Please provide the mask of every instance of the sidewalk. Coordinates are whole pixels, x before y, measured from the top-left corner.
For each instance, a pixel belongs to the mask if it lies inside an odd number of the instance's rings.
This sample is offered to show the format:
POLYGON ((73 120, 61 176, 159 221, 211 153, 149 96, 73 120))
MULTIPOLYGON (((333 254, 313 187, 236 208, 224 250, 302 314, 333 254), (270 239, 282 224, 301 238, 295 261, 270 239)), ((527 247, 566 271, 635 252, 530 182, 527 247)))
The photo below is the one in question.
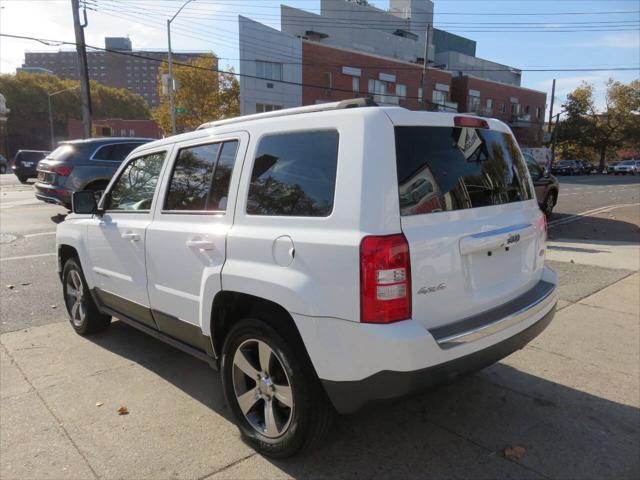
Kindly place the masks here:
POLYGON ((116 321, 105 333, 87 339, 76 335, 66 321, 0 335, 0 475, 1 479, 182 478, 366 478, 373 477, 544 478, 638 478, 640 471, 640 324, 640 273, 635 273, 591 296, 561 309, 548 329, 530 345, 483 372, 440 390, 338 420, 325 446, 301 458, 276 463, 258 455, 241 441, 223 400, 218 375, 202 363, 116 321), (518 461, 502 454, 507 446, 523 446, 527 453, 518 461), (115 410, 126 405, 129 415, 119 415, 115 410))

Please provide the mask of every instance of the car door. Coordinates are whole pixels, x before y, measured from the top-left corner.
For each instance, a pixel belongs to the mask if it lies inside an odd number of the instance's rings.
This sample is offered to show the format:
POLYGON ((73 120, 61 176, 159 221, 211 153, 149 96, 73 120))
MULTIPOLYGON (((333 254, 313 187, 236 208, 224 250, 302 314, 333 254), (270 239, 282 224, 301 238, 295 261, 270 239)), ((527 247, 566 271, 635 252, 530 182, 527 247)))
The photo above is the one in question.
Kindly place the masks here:
POLYGON ((128 161, 111 184, 101 202, 105 212, 100 216, 94 216, 94 222, 87 228, 87 242, 92 274, 96 293, 101 303, 115 311, 154 328, 156 325, 150 313, 145 260, 145 242, 146 230, 152 219, 152 210, 157 192, 157 188, 167 152, 162 150, 135 157, 128 161))
POLYGON ((240 168, 236 166, 244 156, 248 140, 248 134, 240 132, 185 143, 175 147, 171 167, 167 169, 160 199, 152 223, 147 230, 147 251, 148 291, 154 317, 161 331, 188 344, 204 350, 208 349, 210 342, 202 335, 202 331, 208 332, 211 306, 215 295, 221 288, 221 272, 226 256, 226 236, 233 223, 233 209, 240 168))

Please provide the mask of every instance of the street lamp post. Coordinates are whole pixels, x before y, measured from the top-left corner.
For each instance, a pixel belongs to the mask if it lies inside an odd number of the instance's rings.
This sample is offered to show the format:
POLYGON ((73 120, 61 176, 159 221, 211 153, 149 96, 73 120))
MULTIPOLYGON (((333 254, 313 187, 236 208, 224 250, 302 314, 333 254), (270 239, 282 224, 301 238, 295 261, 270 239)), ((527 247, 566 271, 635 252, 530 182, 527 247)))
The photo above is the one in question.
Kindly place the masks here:
POLYGON ((49 120, 50 138, 51 150, 53 150, 55 146, 54 129, 53 124, 52 105, 51 98, 56 95, 79 88, 79 85, 77 86, 49 93, 47 93, 48 99, 48 108, 49 120))
POLYGON ((175 101, 175 97, 173 73, 173 66, 171 42, 171 23, 186 6, 188 4, 196 0, 187 0, 178 10, 173 16, 172 18, 167 20, 168 53, 168 83, 170 102, 171 118, 172 134, 176 135, 176 122, 175 101))

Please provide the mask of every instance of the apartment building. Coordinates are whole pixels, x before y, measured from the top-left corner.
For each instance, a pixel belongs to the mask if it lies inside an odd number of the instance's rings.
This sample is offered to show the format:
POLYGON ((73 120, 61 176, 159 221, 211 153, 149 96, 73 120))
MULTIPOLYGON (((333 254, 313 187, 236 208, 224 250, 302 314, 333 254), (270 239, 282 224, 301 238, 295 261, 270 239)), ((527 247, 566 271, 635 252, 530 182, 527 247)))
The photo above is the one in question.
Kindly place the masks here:
MULTIPOLYGON (((123 37, 105 37, 105 51, 87 51, 87 61, 90 79, 110 87, 125 88, 142 96, 152 108, 158 106, 160 99, 158 93, 158 70, 161 63, 167 59, 167 51, 133 50, 131 39, 123 37)), ((38 68, 47 69, 60 78, 78 80, 79 76, 76 51, 62 51, 55 52, 26 52, 23 68, 30 69, 38 68)), ((173 57, 175 63, 187 62, 204 54, 200 52, 174 52, 173 57)))

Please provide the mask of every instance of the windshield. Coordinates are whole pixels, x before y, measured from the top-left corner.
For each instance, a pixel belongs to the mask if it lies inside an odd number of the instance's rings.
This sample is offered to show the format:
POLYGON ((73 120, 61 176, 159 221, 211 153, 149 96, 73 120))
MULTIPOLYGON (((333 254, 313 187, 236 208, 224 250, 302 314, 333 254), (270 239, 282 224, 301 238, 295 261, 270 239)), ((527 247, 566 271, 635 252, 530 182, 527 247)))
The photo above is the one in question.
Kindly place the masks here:
POLYGON ((633 161, 625 161, 620 163, 623 165, 630 166, 630 165, 634 165, 636 163, 633 161))
POLYGON ((484 129, 440 127, 406 127, 395 128, 397 174, 401 215, 411 215, 443 211, 448 211, 496 205, 532 199, 525 163, 515 140, 511 134, 484 129))
POLYGON ((76 150, 75 146, 71 144, 62 144, 53 151, 46 156, 46 160, 61 161, 66 161, 76 150))

